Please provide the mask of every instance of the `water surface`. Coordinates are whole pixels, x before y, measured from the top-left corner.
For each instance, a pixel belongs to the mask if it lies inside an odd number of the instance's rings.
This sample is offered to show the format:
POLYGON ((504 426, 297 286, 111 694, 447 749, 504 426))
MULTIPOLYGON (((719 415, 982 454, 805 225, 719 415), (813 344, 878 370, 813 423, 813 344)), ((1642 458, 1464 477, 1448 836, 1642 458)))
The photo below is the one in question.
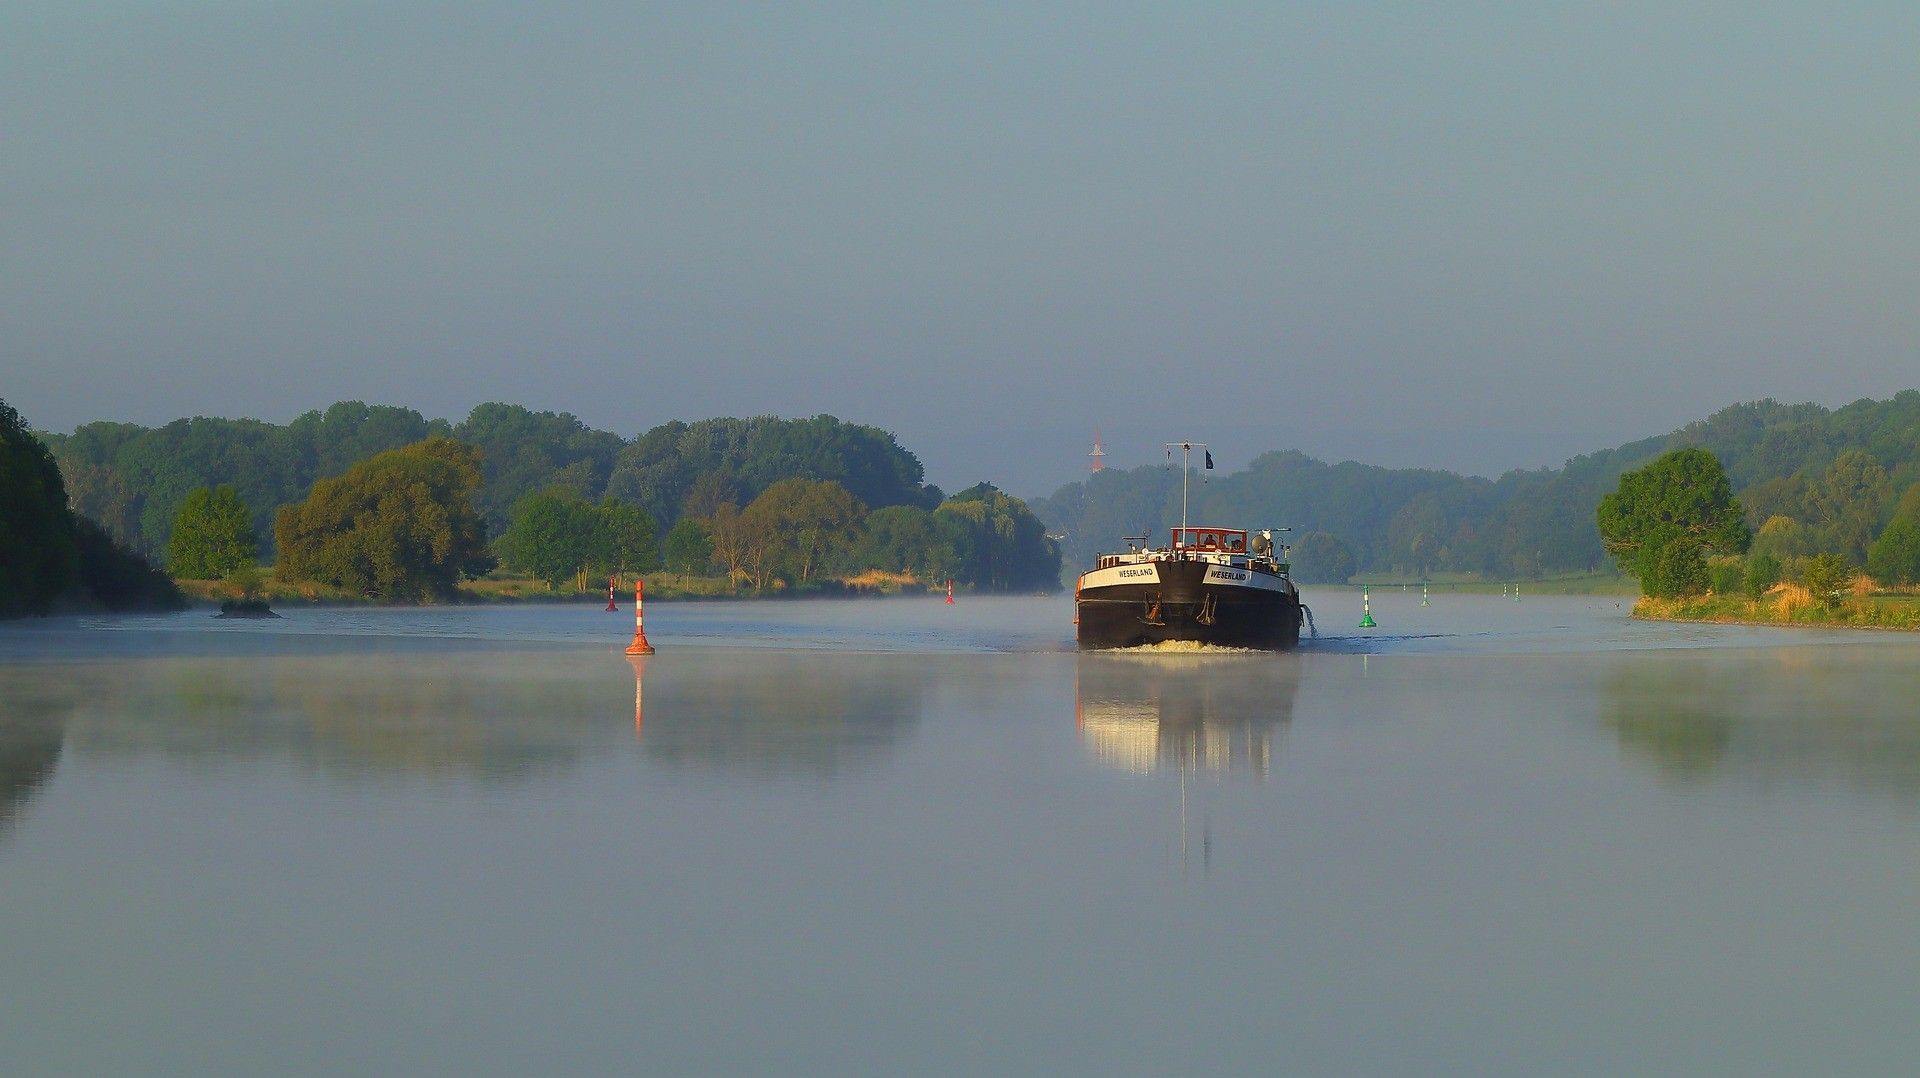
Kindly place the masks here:
POLYGON ((657 604, 647 622, 659 655, 628 660, 629 616, 581 606, 291 612, 284 622, 98 618, 0 627, 0 969, 0 1028, 12 1073, 1006 1072, 1879 1073, 1908 1066, 1920 969, 1920 637, 1632 623, 1612 600, 1374 594, 1378 631, 1359 632, 1356 595, 1309 591, 1323 636, 1295 654, 1075 654, 1067 599, 657 604))

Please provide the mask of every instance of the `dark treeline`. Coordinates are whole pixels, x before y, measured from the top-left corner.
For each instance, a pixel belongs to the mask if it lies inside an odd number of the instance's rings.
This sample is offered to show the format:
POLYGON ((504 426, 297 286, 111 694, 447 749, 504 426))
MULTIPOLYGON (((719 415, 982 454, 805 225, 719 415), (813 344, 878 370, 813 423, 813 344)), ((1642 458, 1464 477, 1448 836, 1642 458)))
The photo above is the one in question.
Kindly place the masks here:
POLYGON ((779 479, 795 477, 838 481, 870 508, 904 504, 931 508, 943 500, 937 488, 922 485, 923 466, 886 431, 825 416, 795 420, 766 417, 667 423, 628 440, 587 426, 571 414, 533 411, 513 404, 482 403, 461 423, 425 418, 415 410, 354 401, 306 413, 285 426, 251 419, 187 417, 156 428, 109 422, 87 423, 68 435, 42 434, 60 465, 76 510, 148 557, 162 557, 180 508, 195 488, 231 485, 251 509, 264 554, 272 554, 273 519, 279 507, 303 500, 316 480, 341 474, 360 461, 440 434, 476 447, 483 453, 483 482, 476 501, 492 535, 504 530, 513 506, 526 494, 562 486, 592 501, 610 495, 644 508, 664 535, 681 516, 689 496, 746 504, 779 479))
MULTIPOLYGON (((884 430, 823 415, 810 418, 721 418, 662 424, 630 440, 588 427, 571 414, 533 411, 514 404, 483 403, 460 423, 428 419, 412 409, 343 402, 280 425, 255 420, 196 417, 153 428, 117 423, 90 423, 67 435, 46 435, 77 511, 149 557, 179 556, 174 531, 183 508, 232 493, 247 507, 260 557, 275 559, 282 510, 304 506, 318 484, 395 450, 446 437, 476 450, 481 482, 470 496, 486 534, 509 566, 552 580, 594 570, 644 570, 666 562, 683 572, 722 571, 757 588, 813 585, 821 574, 878 570, 929 579, 943 575, 995 591, 1057 587, 1059 554, 1025 504, 985 484, 950 499, 925 481, 922 463, 884 430), (837 516, 827 511, 837 491, 846 504, 837 516)), ((445 593, 451 577, 373 593, 402 600, 445 593)), ((361 576, 342 565, 304 577, 362 591, 361 576)), ((283 567, 301 571, 316 564, 304 550, 283 567)), ((346 536, 346 524, 326 528, 346 536)))
MULTIPOLYGON (((1873 509, 1882 525, 1895 512, 1903 493, 1920 482, 1920 391, 1908 390, 1887 401, 1864 400, 1833 410, 1812 404, 1786 405, 1770 400, 1734 405, 1680 430, 1572 459, 1561 468, 1510 472, 1496 480, 1428 470, 1382 468, 1350 462, 1329 464, 1293 451, 1265 453, 1237 474, 1193 480, 1190 518, 1230 526, 1292 526, 1296 569, 1309 582, 1344 578, 1354 572, 1472 572, 1504 577, 1594 571, 1609 564, 1595 522, 1595 508, 1624 474, 1675 448, 1702 447, 1719 457, 1756 534, 1833 525, 1829 470, 1850 450, 1868 455, 1887 476, 1873 509)), ((1177 466, 1104 471, 1032 504, 1053 533, 1065 532, 1065 561, 1076 570, 1125 535, 1161 531, 1179 520, 1181 477, 1177 466)))
POLYGON ((62 477, 50 452, 10 406, 0 401, 0 617, 46 613, 58 607, 104 607, 108 609, 167 609, 184 605, 171 581, 134 553, 117 544, 105 530, 71 511, 62 477))

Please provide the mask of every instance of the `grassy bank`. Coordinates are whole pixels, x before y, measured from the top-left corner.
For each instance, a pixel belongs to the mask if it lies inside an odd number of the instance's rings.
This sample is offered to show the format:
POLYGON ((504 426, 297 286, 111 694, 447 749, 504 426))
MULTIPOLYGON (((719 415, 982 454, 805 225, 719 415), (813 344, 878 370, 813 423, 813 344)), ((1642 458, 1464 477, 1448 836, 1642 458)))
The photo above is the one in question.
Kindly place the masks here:
MULTIPOLYGON (((643 576, 646 597, 650 600, 878 596, 929 593, 928 585, 910 576, 872 571, 855 577, 828 579, 806 588, 788 588, 783 583, 759 593, 748 583, 715 577, 658 572, 643 576)), ((605 603, 605 584, 582 590, 569 583, 555 587, 542 580, 512 573, 496 573, 457 585, 457 604, 548 602, 605 603)), ((378 600, 309 582, 283 582, 268 569, 264 571, 257 595, 273 606, 385 605, 378 600)), ((193 604, 211 606, 245 597, 241 586, 227 580, 179 580, 175 582, 193 604)), ((616 589, 622 606, 631 602, 633 585, 630 577, 616 589)))
POLYGON ((1659 599, 1643 597, 1634 605, 1633 616, 1657 620, 1792 626, 1817 626, 1908 630, 1920 630, 1920 594, 1859 592, 1847 595, 1831 607, 1816 602, 1806 588, 1795 585, 1783 585, 1756 600, 1741 596, 1706 596, 1683 599, 1659 599))
MULTIPOLYGON (((1498 594, 1512 587, 1516 580, 1487 577, 1479 574, 1437 574, 1426 581, 1388 573, 1369 573, 1353 577, 1350 585, 1381 590, 1406 586, 1411 590, 1418 590, 1424 582, 1432 592, 1463 594, 1498 594)), ((1538 595, 1635 595, 1640 588, 1636 580, 1611 573, 1587 573, 1517 580, 1523 593, 1538 595)))

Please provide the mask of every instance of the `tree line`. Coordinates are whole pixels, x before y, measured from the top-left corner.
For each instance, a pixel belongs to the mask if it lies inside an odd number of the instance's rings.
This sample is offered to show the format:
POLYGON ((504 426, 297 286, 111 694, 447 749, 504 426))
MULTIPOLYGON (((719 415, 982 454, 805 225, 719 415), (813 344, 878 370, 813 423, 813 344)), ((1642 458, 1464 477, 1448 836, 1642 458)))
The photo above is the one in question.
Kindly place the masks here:
POLYGON ((775 482, 744 506, 728 500, 682 514, 658 545, 652 516, 611 496, 596 504, 562 486, 523 497, 494 549, 505 565, 558 585, 567 580, 642 572, 662 567, 679 574, 720 576, 758 592, 819 588, 824 582, 874 571, 929 584, 944 579, 990 591, 1050 591, 1059 587, 1059 550, 1024 503, 983 482, 928 509, 910 504, 869 509, 840 482, 793 477, 775 482))
MULTIPOLYGON (((1194 485, 1191 517, 1248 526, 1292 526, 1294 570, 1307 582, 1343 581, 1360 572, 1393 572, 1415 577, 1440 572, 1469 572, 1504 578, 1596 571, 1610 562, 1595 520, 1595 508, 1622 476, 1675 449, 1700 448, 1719 460, 1758 551, 1780 560, 1836 552, 1863 567, 1886 526, 1909 515, 1900 504, 1920 479, 1920 391, 1909 390, 1883 401, 1862 400, 1833 411, 1814 404, 1786 405, 1770 400, 1734 405, 1674 432, 1570 459, 1560 469, 1514 470, 1494 480, 1435 470, 1384 468, 1350 462, 1330 464, 1294 450, 1262 454, 1246 470, 1194 485)), ((1150 466, 1128 470, 1108 469, 1032 503, 1051 531, 1067 533, 1063 546, 1069 566, 1082 567, 1124 535, 1163 530, 1180 518, 1180 474, 1174 469, 1150 466)))
POLYGON ((459 426, 422 420, 416 413, 347 402, 280 428, 250 420, 187 420, 149 431, 95 423, 52 441, 87 491, 75 502, 113 510, 120 525, 156 544, 178 578, 248 580, 260 558, 271 558, 282 584, 312 583, 388 601, 413 602, 452 599, 459 583, 503 566, 557 584, 567 580, 650 571, 665 564, 682 574, 719 577, 755 592, 819 589, 830 579, 874 570, 924 581, 948 578, 986 590, 1051 590, 1059 585, 1059 552, 1026 504, 985 483, 948 499, 922 480, 921 463, 884 431, 823 416, 800 420, 727 418, 661 425, 630 443, 585 427, 572 417, 495 404, 480 406, 459 426), (320 468, 338 468, 287 498, 289 479, 320 468), (422 432, 424 437, 353 460, 350 455, 422 432))
POLYGON ((688 509, 701 516, 722 502, 748 503, 775 482, 792 476, 839 482, 867 507, 911 505, 932 509, 944 499, 938 488, 925 484, 922 463, 884 430, 823 415, 802 419, 755 417, 665 423, 629 439, 588 427, 575 416, 498 402, 479 405, 461 422, 426 418, 412 409, 347 401, 304 414, 284 425, 249 419, 188 417, 154 428, 111 422, 87 423, 69 434, 43 434, 61 469, 75 509, 130 547, 158 561, 166 556, 175 519, 192 491, 229 485, 249 508, 263 557, 274 556, 274 517, 281 507, 303 500, 315 483, 378 454, 442 436, 479 449, 482 482, 472 497, 491 538, 504 532, 515 505, 528 494, 564 487, 595 503, 608 496, 643 509, 664 535, 688 509))
POLYGON ((1761 596, 1783 581, 1804 585, 1815 601, 1831 608, 1863 572, 1881 587, 1910 587, 1920 582, 1920 484, 1899 493, 1889 473, 1866 450, 1842 450, 1818 477, 1796 476, 1760 484, 1760 497, 1773 497, 1765 523, 1757 531, 1749 525, 1753 508, 1734 498, 1727 470, 1713 453, 1697 447, 1669 451, 1648 464, 1622 475, 1615 491, 1603 497, 1596 511, 1597 529, 1623 571, 1640 579, 1644 594, 1657 598, 1688 598, 1707 594, 1761 596), (1792 499, 1779 499, 1782 489, 1794 492, 1792 499))

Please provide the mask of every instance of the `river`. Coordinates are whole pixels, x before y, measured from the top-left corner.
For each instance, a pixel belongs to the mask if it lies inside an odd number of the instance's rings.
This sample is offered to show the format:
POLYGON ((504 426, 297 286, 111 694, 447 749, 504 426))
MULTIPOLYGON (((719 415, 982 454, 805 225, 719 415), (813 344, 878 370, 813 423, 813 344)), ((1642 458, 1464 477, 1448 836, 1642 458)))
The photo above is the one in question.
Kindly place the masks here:
POLYGON ((1321 633, 1295 654, 1076 654, 1068 598, 656 604, 646 622, 658 655, 629 661, 630 616, 587 605, 289 611, 283 622, 225 622, 198 612, 160 618, 71 618, 0 626, 0 1034, 10 1074, 475 1073, 1883 1073, 1912 1066, 1920 959, 1920 635, 1634 623, 1616 599, 1373 594, 1374 630, 1359 631, 1357 594, 1308 589, 1321 633))

